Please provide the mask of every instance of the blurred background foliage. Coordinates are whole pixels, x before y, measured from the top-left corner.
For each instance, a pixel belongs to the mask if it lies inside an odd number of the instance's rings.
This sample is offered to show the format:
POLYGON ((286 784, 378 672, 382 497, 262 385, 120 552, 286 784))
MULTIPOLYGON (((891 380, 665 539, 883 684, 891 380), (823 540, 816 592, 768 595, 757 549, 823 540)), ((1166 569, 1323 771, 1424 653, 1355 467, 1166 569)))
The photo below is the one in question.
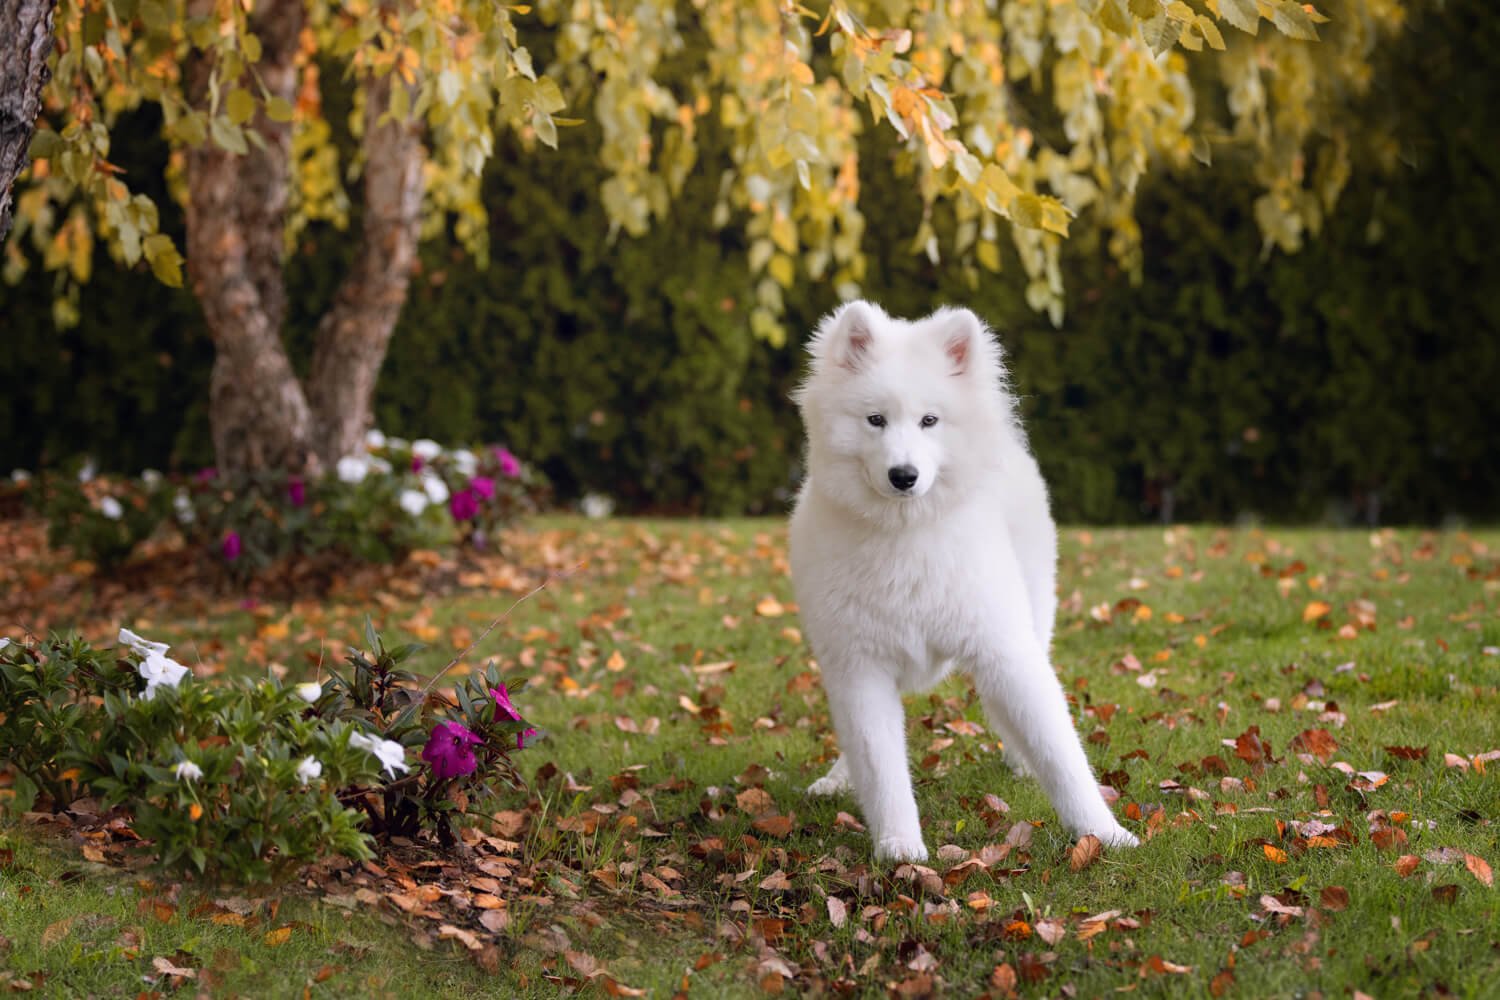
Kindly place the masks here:
MULTIPOLYGON (((1062 249, 1069 309, 1061 330, 1025 305, 1021 269, 1010 259, 999 277, 935 265, 910 247, 923 207, 896 169, 867 171, 860 202, 868 223, 866 292, 895 314, 920 315, 945 302, 969 305, 999 330, 1059 519, 1072 521, 1205 520, 1254 516, 1361 523, 1495 517, 1500 511, 1500 466, 1490 440, 1500 421, 1500 267, 1492 247, 1500 157, 1495 117, 1500 97, 1489 55, 1500 49, 1500 25, 1485 0, 1455 0, 1417 15, 1386 53, 1360 114, 1399 121, 1402 163, 1392 175, 1358 161, 1337 210, 1299 254, 1263 253, 1249 160, 1221 154, 1213 168, 1149 174, 1139 196, 1144 268, 1134 284, 1083 223, 1062 249)), ((449 441, 502 440, 549 475, 563 498, 594 490, 616 497, 623 510, 718 513, 782 511, 798 476, 800 427, 787 395, 802 363, 798 344, 775 347, 748 329, 756 288, 743 235, 710 223, 719 180, 711 168, 691 175, 666 220, 640 236, 608 240, 595 124, 566 132, 558 153, 528 153, 506 136, 483 177, 492 258, 482 270, 451 233, 429 240, 381 376, 375 408, 383 431, 449 441)), ((191 296, 118 269, 101 248, 73 330, 52 325, 53 277, 38 269, 0 292, 6 362, 0 405, 0 468, 58 466, 91 454, 102 469, 193 468, 212 463, 207 406, 212 349, 191 296)), ((352 247, 344 232, 313 224, 288 261, 292 358, 306 368, 317 318, 327 307, 352 247)), ((168 153, 155 112, 142 110, 114 128, 114 157, 162 209, 162 229, 181 239, 181 215, 159 185, 168 153)), ((832 287, 802 280, 786 294, 786 327, 805 332, 837 301, 832 287)), ((896 159, 885 130, 865 130, 860 157, 896 159)), ((706 122, 699 136, 701 165, 723 156, 726 140, 706 122)), ((937 205, 933 225, 953 227, 952 210, 937 205)))

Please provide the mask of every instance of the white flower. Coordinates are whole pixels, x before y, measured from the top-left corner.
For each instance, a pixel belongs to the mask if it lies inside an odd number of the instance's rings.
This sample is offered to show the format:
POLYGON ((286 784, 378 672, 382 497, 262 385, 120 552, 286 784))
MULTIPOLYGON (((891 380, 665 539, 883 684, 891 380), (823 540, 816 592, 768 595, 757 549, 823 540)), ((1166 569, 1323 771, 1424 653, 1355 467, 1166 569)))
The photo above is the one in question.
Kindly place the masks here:
POLYGON ((142 659, 137 668, 139 675, 148 682, 142 696, 144 700, 151 700, 160 685, 176 688, 189 673, 189 669, 166 655, 170 647, 166 644, 147 640, 128 629, 121 628, 118 638, 119 643, 127 646, 142 659))
POLYGON ((402 772, 410 771, 410 767, 405 758, 405 751, 401 744, 394 741, 382 739, 365 733, 355 732, 350 736, 349 744, 359 749, 364 749, 377 757, 386 771, 394 778, 398 770, 402 772))
POLYGON ((383 474, 388 474, 392 472, 392 466, 390 462, 383 458, 376 456, 370 456, 368 459, 368 467, 370 471, 377 472, 383 474))
POLYGON ((144 638, 130 630, 122 627, 118 634, 118 643, 126 646, 139 655, 145 657, 154 654, 164 655, 170 648, 168 644, 151 641, 144 638))
POLYGON ((580 504, 583 514, 592 519, 600 519, 608 517, 614 509, 614 501, 608 497, 597 493, 590 493, 583 497, 580 504))
POLYGON ((399 495, 398 502, 402 509, 414 518, 420 516, 429 504, 428 496, 420 490, 410 489, 403 489, 399 495))
POLYGON ((13 642, 8 638, 0 637, 0 650, 3 650, 9 646, 13 642))
POLYGON ((409 445, 406 439, 400 437, 392 436, 386 440, 387 447, 393 450, 402 450, 407 449, 409 445))
POLYGON ((346 456, 338 460, 336 467, 338 478, 344 483, 358 483, 364 480, 369 471, 369 460, 361 456, 346 456))
POLYGON ((446 502, 450 496, 450 492, 446 484, 440 477, 433 475, 422 476, 421 486, 432 504, 440 504, 446 502))
POLYGON ((11 474, 12 481, 17 484, 23 484, 29 481, 32 477, 30 472, 26 469, 16 468, 11 474))
POLYGON ((184 490, 179 490, 173 498, 173 506, 179 521, 183 524, 188 525, 193 523, 196 517, 190 497, 184 490))
POLYGON ((424 461, 431 461, 443 453, 442 447, 434 440, 423 438, 413 442, 411 446, 412 453, 424 461))
POLYGON ((139 673, 147 682, 147 686, 142 695, 144 700, 152 700, 158 687, 164 686, 176 688, 189 672, 188 668, 171 658, 159 653, 151 653, 144 658, 137 668, 139 673))
POLYGON ((296 775, 304 786, 319 778, 322 772, 322 764, 313 757, 309 756, 301 761, 296 770, 296 775))
POLYGON ((387 438, 379 429, 371 429, 365 433, 365 444, 367 449, 372 450, 383 448, 387 445, 387 438))
POLYGON ((115 498, 111 496, 105 496, 99 502, 99 510, 102 515, 111 520, 118 520, 123 516, 124 510, 120 502, 115 498))
POLYGON ((478 458, 473 452, 467 449, 456 449, 449 452, 449 456, 453 461, 460 474, 466 477, 472 477, 476 474, 478 467, 478 458))
POLYGON ((185 760, 176 765, 175 772, 176 778, 181 781, 192 781, 202 777, 203 773, 202 769, 194 762, 185 760))
POLYGON ((305 682, 297 685, 295 689, 297 696, 309 704, 315 703, 321 697, 322 691, 321 685, 316 682, 305 682))
POLYGON ((145 485, 153 488, 159 484, 164 478, 162 473, 156 469, 148 468, 141 472, 140 478, 145 485))
POLYGON ((97 465, 95 460, 91 456, 85 460, 84 464, 80 469, 78 473, 78 480, 82 483, 86 483, 92 480, 97 475, 97 465))

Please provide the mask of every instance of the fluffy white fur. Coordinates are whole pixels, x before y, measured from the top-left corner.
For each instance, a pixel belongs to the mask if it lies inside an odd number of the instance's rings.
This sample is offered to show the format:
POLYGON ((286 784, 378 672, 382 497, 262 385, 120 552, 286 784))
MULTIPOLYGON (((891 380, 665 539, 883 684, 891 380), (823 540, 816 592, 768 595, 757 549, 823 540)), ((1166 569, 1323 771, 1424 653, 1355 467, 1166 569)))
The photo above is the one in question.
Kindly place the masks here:
POLYGON ((1119 824, 1099 792, 1048 655, 1055 613, 1056 532, 1039 468, 1030 453, 1006 386, 999 346, 980 320, 967 309, 943 309, 920 321, 897 320, 870 303, 852 301, 823 321, 811 343, 811 373, 797 394, 808 433, 808 473, 791 520, 791 564, 802 618, 820 667, 842 756, 809 792, 829 795, 852 787, 871 831, 878 859, 919 860, 927 858, 907 760, 902 692, 928 689, 956 668, 971 674, 992 729, 1002 740, 1013 772, 1037 777, 1065 825, 1078 834, 1093 833, 1107 845, 1136 845, 1137 839, 1119 824))

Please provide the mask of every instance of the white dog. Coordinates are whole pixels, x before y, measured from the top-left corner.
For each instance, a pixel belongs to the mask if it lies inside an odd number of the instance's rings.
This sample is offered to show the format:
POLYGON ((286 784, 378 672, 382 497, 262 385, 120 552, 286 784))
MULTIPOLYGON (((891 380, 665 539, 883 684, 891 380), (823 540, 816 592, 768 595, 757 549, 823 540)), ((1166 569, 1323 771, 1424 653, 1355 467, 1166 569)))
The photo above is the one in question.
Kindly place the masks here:
POLYGON ((1115 846, 1139 843, 1114 817, 1097 786, 1048 655, 1055 613, 1056 534, 1045 487, 1014 410, 996 341, 968 309, 943 309, 915 323, 892 318, 872 304, 852 301, 823 321, 811 342, 812 370, 796 395, 808 430, 808 471, 790 524, 791 565, 802 618, 820 667, 842 756, 808 791, 825 796, 852 787, 871 830, 877 859, 920 860, 927 858, 908 766, 901 692, 929 689, 955 668, 969 672, 1013 772, 1037 777, 1066 827, 1115 846))

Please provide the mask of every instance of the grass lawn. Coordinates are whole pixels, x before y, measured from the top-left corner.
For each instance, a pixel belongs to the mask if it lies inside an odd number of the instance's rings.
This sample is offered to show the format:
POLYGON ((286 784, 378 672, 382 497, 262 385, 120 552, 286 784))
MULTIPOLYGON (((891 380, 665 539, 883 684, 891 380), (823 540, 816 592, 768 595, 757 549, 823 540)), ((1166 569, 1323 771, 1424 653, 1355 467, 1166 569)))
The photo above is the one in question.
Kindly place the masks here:
POLYGON ((908 700, 911 757, 932 865, 874 868, 853 798, 811 801, 802 793, 835 756, 824 699, 792 605, 782 521, 600 523, 546 518, 511 542, 517 573, 470 569, 440 598, 400 576, 312 601, 253 603, 148 592, 47 623, 106 637, 122 623, 167 642, 202 674, 273 669, 308 678, 358 636, 366 612, 387 635, 431 642, 417 668, 438 670, 547 568, 576 570, 520 606, 476 651, 528 685, 516 701, 551 737, 523 755, 534 793, 508 802, 496 825, 517 847, 499 895, 509 922, 499 935, 484 930, 471 903, 472 868, 387 866, 415 887, 371 880, 366 896, 314 877, 261 901, 84 862, 75 845, 19 824, 0 831, 0 989, 24 982, 52 995, 132 995, 144 988, 232 995, 548 995, 586 983, 604 994, 734 996, 762 994, 1102 996, 1117 991, 1242 997, 1500 995, 1500 898, 1492 885, 1500 810, 1500 751, 1500 534, 1197 529, 1064 530, 1055 657, 1097 773, 1120 792, 1116 809, 1145 843, 1092 860, 1079 854, 1035 785, 1008 774, 965 680, 908 700), (476 934, 487 969, 434 931, 443 924, 476 934), (390 892, 431 901, 409 917, 390 892), (174 977, 154 960, 196 973, 174 977))

